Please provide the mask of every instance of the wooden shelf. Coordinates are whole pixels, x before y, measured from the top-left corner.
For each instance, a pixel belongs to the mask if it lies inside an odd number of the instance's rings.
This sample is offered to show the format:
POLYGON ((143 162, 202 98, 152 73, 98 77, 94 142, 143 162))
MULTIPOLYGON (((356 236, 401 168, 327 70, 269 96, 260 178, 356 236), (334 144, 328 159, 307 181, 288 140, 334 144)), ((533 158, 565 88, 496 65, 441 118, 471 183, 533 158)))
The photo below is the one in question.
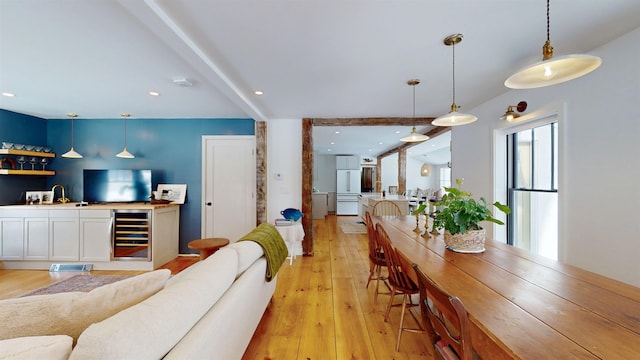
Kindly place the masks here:
MULTIPOLYGON (((39 176, 46 175, 55 175, 55 171, 51 170, 18 170, 4 169, 0 169, 0 175, 41 175, 39 176)), ((6 150, 8 149, 3 149, 6 150)))
POLYGON ((17 155, 31 156, 38 157, 46 157, 51 158, 55 157, 55 153, 51 153, 31 151, 24 150, 6 149, 0 149, 0 154, 17 155))

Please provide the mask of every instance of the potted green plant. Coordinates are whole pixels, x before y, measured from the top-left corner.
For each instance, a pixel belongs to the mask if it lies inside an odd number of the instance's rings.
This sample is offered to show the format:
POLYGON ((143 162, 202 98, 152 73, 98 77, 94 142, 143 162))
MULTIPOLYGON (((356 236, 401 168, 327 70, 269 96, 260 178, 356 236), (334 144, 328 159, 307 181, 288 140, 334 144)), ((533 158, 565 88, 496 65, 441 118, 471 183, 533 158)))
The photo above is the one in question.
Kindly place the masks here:
MULTIPOLYGON (((493 217, 492 213, 487 206, 486 200, 482 197, 478 200, 473 199, 471 193, 462 190, 463 179, 456 179, 457 188, 451 187, 445 187, 446 193, 442 198, 443 199, 435 204, 440 208, 435 212, 434 227, 445 230, 444 235, 445 243, 448 249, 459 252, 463 252, 476 253, 484 251, 485 231, 479 224, 483 221, 489 221, 503 226, 503 222, 493 217)), ((496 201, 493 204, 496 208, 506 214, 511 212, 508 206, 502 204, 496 201)))

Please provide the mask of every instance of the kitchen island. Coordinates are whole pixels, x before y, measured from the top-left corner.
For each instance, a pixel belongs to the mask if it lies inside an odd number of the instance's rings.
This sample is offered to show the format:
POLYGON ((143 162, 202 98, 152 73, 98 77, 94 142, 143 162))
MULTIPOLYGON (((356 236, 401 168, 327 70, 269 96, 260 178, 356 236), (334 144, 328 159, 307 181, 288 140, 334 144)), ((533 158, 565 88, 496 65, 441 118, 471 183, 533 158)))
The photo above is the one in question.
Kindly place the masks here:
POLYGON ((384 200, 392 201, 399 207, 402 215, 409 215, 409 203, 410 199, 408 197, 401 195, 387 195, 383 198, 381 193, 361 193, 359 199, 358 214, 362 221, 365 221, 365 215, 368 210, 373 216, 373 208, 377 202, 384 200))
POLYGON ((125 203, 115 203, 81 206, 77 203, 44 205, 16 205, 0 206, 0 260, 5 269, 49 269, 53 263, 70 265, 89 264, 96 270, 153 270, 178 257, 179 231, 179 205, 173 204, 125 203))

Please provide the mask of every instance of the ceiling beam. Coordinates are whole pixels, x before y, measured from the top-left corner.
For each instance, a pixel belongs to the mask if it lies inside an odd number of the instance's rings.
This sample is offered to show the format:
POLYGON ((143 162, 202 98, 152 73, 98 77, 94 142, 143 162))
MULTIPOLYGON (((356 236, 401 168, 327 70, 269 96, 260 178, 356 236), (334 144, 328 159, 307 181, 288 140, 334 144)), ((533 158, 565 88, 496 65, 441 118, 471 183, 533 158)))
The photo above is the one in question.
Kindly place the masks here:
POLYGON ((431 126, 431 122, 436 118, 432 117, 420 117, 412 118, 392 117, 372 117, 370 118, 312 118, 313 126, 414 126, 431 126))

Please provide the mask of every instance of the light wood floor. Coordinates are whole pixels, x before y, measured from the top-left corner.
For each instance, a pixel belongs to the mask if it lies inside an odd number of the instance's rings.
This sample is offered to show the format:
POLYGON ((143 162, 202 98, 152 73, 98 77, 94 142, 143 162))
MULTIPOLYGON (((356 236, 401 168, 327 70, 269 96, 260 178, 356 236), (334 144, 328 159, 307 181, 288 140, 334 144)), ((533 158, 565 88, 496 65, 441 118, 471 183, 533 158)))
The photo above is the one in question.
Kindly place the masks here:
MULTIPOLYGON (((373 360, 433 358, 432 347, 426 342, 423 334, 404 333, 399 352, 394 352, 400 313, 400 307, 392 308, 389 322, 384 322, 384 312, 389 296, 380 294, 377 305, 373 303, 374 282, 365 290, 369 270, 367 240, 366 234, 342 234, 336 219, 356 221, 356 217, 338 217, 331 215, 324 220, 314 220, 315 241, 314 246, 314 256, 297 257, 292 266, 287 261, 279 271, 277 287, 271 304, 265 313, 243 358, 247 360, 260 359, 286 360, 293 359, 368 359, 373 360)), ((18 296, 75 274, 61 273, 51 274, 47 271, 9 270, 0 270, 0 299, 18 296)), ((164 266, 175 273, 197 260, 197 257, 181 257, 164 266)), ((141 272, 129 271, 93 271, 94 274, 135 274, 141 272)), ((416 325, 411 317, 406 316, 409 327, 416 325)))
MULTIPOLYGON (((403 359, 433 358, 432 347, 425 341, 425 334, 403 333, 400 352, 394 352, 401 308, 392 308, 389 323, 384 323, 384 314, 389 295, 379 295, 378 304, 373 304, 374 282, 365 290, 369 272, 367 234, 342 234, 336 216, 330 215, 324 220, 314 220, 314 257, 297 257, 292 266, 285 262, 278 274, 278 281, 272 304, 267 310, 243 358, 247 360, 254 359, 403 359)), ((417 326, 412 318, 408 315, 405 320, 409 326, 417 326)), ((357 218, 340 216, 340 220, 357 218)), ((400 297, 396 295, 396 302, 400 303, 400 297)))

